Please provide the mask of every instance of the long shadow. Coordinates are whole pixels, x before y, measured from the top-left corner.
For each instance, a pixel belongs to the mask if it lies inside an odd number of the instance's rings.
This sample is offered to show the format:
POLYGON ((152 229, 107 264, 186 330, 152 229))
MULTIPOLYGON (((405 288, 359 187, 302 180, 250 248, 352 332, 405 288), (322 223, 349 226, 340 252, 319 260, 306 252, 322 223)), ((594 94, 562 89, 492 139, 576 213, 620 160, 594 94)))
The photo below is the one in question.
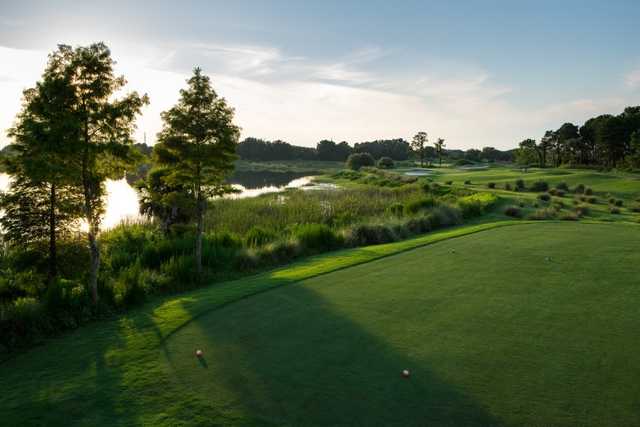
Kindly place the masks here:
POLYGON ((41 426, 102 425, 128 425, 135 424, 136 417, 130 403, 121 399, 124 369, 122 365, 108 359, 110 351, 125 345, 120 335, 120 326, 114 322, 109 328, 97 324, 86 327, 100 330, 99 334, 85 334, 73 347, 64 342, 78 337, 67 337, 47 344, 46 355, 38 354, 38 348, 20 359, 9 362, 16 364, 11 372, 3 380, 29 390, 37 390, 37 393, 25 396, 1 408, 0 413, 0 425, 41 426), (21 368, 23 362, 32 368, 28 370, 21 368), (36 364, 24 359, 37 358, 36 364), (91 345, 87 345, 86 340, 91 340, 91 345))
POLYGON ((162 344, 167 359, 185 388, 195 390, 207 404, 235 414, 236 418, 224 420, 226 424, 321 425, 469 425, 496 426, 502 424, 462 391, 437 376, 430 368, 411 357, 411 349, 402 348, 402 339, 394 345, 364 329, 311 287, 303 285, 290 285, 276 291, 263 294, 199 317, 162 344), (194 345, 203 345, 205 366, 201 365, 193 356, 194 345), (404 378, 401 374, 403 369, 410 369, 410 378, 404 378))

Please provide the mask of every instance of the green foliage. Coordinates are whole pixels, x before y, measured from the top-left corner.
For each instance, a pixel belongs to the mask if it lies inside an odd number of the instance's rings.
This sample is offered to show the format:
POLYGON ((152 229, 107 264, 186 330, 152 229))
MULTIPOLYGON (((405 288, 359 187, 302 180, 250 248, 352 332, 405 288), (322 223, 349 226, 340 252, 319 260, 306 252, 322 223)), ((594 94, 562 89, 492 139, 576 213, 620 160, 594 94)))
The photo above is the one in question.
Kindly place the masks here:
POLYGON ((268 231, 258 226, 253 226, 247 233, 245 237, 245 241, 247 246, 251 247, 255 247, 262 246, 266 244, 275 240, 276 236, 273 232, 268 231))
POLYGON ((374 158, 368 153, 356 153, 349 155, 346 164, 347 168, 357 171, 363 167, 370 166, 374 166, 375 162, 374 158))
POLYGON ((483 214, 492 207, 493 207, 499 198, 494 193, 477 193, 469 196, 461 197, 458 199, 457 204, 461 211, 463 218, 469 218, 479 216, 483 214))
POLYGON ((551 197, 549 193, 542 193, 537 196, 537 199, 543 201, 543 202, 547 202, 551 200, 551 197))
POLYGON ((394 160, 389 157, 381 157, 377 162, 377 167, 383 169, 390 169, 394 168, 394 160))
POLYGON ((419 131, 413 138, 411 144, 411 150, 415 153, 417 153, 420 160, 420 166, 423 167, 425 158, 426 150, 426 146, 428 143, 428 134, 423 131, 419 131))
POLYGON ((524 191, 526 188, 525 183, 523 179, 517 179, 515 183, 515 187, 516 191, 524 191))
POLYGON ((530 191, 537 192, 545 192, 549 190, 549 186, 547 182, 538 180, 539 181, 536 181, 531 184, 530 191))
POLYGON ((535 210, 535 211, 527 216, 527 219, 536 220, 548 220, 555 219, 557 215, 557 211, 553 208, 547 207, 548 208, 543 208, 535 210))
POLYGON ((314 251, 327 251, 339 248, 342 244, 342 240, 329 226, 322 224, 306 224, 297 227, 294 233, 295 236, 304 248, 314 251))
POLYGON ((488 184, 487 182, 487 187, 491 189, 495 189, 496 188, 496 184, 493 182, 489 182, 488 184))
POLYGON ((504 213, 504 214, 511 217, 520 218, 522 217, 522 212, 520 208, 521 207, 510 205, 505 208, 504 213))
POLYGON ((423 210, 429 209, 435 206, 437 201, 432 197, 426 197, 422 198, 408 202, 404 207, 404 212, 408 214, 415 214, 423 210))

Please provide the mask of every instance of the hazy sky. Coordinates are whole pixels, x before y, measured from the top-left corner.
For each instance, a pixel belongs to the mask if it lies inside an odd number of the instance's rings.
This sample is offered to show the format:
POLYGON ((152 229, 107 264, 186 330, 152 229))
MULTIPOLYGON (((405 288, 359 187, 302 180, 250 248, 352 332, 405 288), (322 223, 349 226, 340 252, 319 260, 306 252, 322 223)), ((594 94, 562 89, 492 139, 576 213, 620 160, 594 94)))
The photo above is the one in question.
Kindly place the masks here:
MULTIPOLYGON (((145 133, 151 143, 160 127, 159 113, 173 105, 193 66, 201 66, 212 78, 214 87, 236 110, 236 120, 243 130, 242 135, 281 140, 300 145, 313 145, 322 138, 354 142, 380 138, 409 137, 423 129, 433 138, 444 137, 449 148, 491 147, 510 148, 526 137, 539 138, 547 128, 556 128, 566 121, 581 122, 594 115, 619 112, 627 105, 640 105, 640 1, 427 1, 153 1, 0 1, 0 128, 5 129, 11 124, 20 106, 21 90, 34 84, 41 74, 48 54, 60 43, 76 45, 105 40, 129 82, 128 88, 148 93, 152 101, 139 122, 138 139, 145 133)), ((0 145, 7 143, 3 130, 0 145)))

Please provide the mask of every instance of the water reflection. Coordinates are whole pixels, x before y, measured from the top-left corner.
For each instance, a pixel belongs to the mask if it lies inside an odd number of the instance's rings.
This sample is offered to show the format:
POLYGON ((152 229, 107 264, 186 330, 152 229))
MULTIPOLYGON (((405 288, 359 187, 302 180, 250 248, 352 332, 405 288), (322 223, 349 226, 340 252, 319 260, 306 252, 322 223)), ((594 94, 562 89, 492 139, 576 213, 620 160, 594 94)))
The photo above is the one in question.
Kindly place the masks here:
MULTIPOLYGON (((288 188, 294 188, 315 189, 323 184, 311 185, 312 177, 301 173, 289 172, 265 172, 236 172, 227 180, 241 192, 227 196, 231 198, 241 198, 258 196, 262 194, 278 192, 288 188)), ((112 228, 124 220, 138 220, 143 219, 139 213, 139 199, 136 190, 128 184, 124 178, 120 180, 106 180, 106 210, 102 222, 102 229, 112 228)), ((0 176, 0 192, 8 189, 10 182, 10 177, 2 172, 0 176)), ((86 224, 82 224, 81 229, 86 230, 86 224)))

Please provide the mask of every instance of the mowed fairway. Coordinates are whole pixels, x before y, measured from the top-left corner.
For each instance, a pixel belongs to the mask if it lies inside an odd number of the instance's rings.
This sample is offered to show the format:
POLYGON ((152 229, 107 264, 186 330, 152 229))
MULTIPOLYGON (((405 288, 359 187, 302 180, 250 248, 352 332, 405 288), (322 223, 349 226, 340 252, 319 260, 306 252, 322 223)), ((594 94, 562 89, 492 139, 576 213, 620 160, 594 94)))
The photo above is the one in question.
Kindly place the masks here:
MULTIPOLYGON (((636 224, 538 223, 500 227, 466 235, 294 283, 268 281, 291 271, 312 269, 308 263, 245 281, 217 285, 139 309, 115 321, 97 322, 0 364, 0 425, 167 425, 637 425, 640 419, 640 277, 640 227, 636 224), (411 371, 409 380, 400 376, 403 368, 411 371), (196 348, 204 351, 202 360, 195 357, 196 348)), ((365 248, 322 256, 317 263, 346 261, 352 253, 364 254, 374 250, 365 248)))
POLYGON ((312 279, 249 298, 196 319, 165 340, 163 350, 174 377, 188 391, 194 391, 218 422, 331 425, 633 425, 640 421, 640 341, 636 335, 640 326, 639 231, 637 226, 546 223, 503 228, 454 239, 312 279), (197 347, 205 352, 201 363, 192 354, 197 347), (403 368, 411 371, 410 379, 401 378, 403 368))

